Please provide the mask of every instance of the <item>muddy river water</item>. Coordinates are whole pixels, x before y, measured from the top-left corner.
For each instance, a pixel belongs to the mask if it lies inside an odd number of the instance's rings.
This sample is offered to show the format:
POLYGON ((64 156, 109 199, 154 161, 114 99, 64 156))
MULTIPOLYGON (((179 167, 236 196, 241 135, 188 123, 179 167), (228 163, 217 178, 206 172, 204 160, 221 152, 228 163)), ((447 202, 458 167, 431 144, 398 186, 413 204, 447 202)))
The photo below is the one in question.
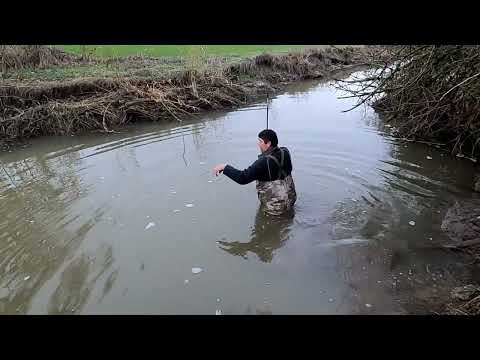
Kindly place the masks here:
POLYGON ((452 158, 437 148, 395 140, 371 109, 361 108, 342 114, 355 100, 338 100, 339 93, 328 83, 302 82, 293 85, 272 100, 270 106, 270 127, 278 132, 280 143, 291 151, 298 197, 294 217, 271 219, 260 213, 254 183, 241 187, 224 176, 215 177, 211 170, 216 163, 226 162, 239 168, 246 168, 258 156, 257 133, 265 127, 265 103, 240 110, 203 115, 195 120, 181 123, 136 125, 117 134, 43 138, 34 140, 28 148, 0 154, 0 314, 397 314, 421 312, 418 307, 421 301, 441 296, 443 287, 474 276, 459 255, 438 249, 435 245, 449 241, 439 228, 446 209, 458 199, 471 197, 473 166, 468 160, 452 158))

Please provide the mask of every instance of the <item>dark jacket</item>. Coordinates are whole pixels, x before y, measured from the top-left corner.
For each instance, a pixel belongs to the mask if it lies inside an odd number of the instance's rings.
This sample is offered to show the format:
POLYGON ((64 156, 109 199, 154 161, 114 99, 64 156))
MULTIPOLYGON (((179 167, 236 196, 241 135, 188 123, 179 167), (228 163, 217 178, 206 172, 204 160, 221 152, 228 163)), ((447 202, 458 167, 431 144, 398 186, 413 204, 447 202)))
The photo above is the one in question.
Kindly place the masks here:
POLYGON ((226 165, 223 173, 228 177, 239 184, 244 185, 257 180, 260 181, 273 181, 279 179, 283 179, 292 173, 292 164, 290 154, 286 147, 277 147, 267 150, 265 153, 261 154, 255 162, 248 168, 242 171, 235 168, 229 165, 226 165), (284 156, 283 168, 284 172, 280 174, 279 167, 276 161, 268 157, 268 155, 275 157, 281 164, 281 149, 283 150, 284 156))

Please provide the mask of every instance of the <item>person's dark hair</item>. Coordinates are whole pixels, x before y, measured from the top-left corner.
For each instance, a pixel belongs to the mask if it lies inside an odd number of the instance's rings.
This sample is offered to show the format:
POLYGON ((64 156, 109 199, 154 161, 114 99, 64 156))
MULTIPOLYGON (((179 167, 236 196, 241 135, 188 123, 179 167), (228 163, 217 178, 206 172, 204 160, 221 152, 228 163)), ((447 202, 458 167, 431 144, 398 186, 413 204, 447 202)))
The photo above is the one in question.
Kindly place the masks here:
POLYGON ((258 137, 264 141, 265 143, 269 141, 271 142, 271 146, 274 147, 278 145, 278 140, 277 135, 274 130, 268 129, 264 129, 266 130, 262 130, 258 135, 258 137))

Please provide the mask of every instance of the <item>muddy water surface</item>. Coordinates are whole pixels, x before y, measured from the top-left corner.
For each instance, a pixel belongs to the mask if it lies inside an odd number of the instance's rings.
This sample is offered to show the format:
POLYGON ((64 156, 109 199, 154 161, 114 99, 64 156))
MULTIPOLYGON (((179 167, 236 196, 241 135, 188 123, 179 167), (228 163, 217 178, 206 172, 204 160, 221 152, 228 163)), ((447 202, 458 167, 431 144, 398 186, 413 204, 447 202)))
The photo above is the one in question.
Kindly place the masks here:
POLYGON ((266 126, 264 104, 226 113, 209 114, 190 122, 135 126, 120 134, 38 139, 28 148, 0 155, 0 314, 214 314, 399 314, 418 311, 421 301, 442 296, 442 289, 472 276, 458 255, 434 247, 448 240, 439 228, 446 209, 456 200, 471 196, 473 167, 467 160, 450 158, 439 149, 396 141, 371 110, 360 108, 348 113, 340 112, 352 106, 352 101, 336 99, 339 95, 328 83, 304 82, 292 86, 271 102, 270 127, 278 132, 281 144, 291 149, 298 197, 294 217, 271 220, 259 212, 254 183, 241 187, 223 176, 215 178, 210 170, 217 162, 227 162, 239 168, 247 167, 257 156, 256 134, 266 126))

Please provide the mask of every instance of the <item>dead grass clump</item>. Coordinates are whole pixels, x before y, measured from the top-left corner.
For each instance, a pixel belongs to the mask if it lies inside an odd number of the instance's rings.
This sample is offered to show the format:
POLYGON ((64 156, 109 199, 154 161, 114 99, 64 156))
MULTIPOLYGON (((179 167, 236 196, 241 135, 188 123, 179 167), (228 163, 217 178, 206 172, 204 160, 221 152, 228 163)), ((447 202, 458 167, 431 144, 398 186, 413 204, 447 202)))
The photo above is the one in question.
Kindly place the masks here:
POLYGON ((0 72, 6 72, 10 70, 15 70, 27 68, 43 68, 58 65, 70 63, 76 58, 75 56, 62 51, 56 48, 52 48, 44 45, 0 45, 0 72))

